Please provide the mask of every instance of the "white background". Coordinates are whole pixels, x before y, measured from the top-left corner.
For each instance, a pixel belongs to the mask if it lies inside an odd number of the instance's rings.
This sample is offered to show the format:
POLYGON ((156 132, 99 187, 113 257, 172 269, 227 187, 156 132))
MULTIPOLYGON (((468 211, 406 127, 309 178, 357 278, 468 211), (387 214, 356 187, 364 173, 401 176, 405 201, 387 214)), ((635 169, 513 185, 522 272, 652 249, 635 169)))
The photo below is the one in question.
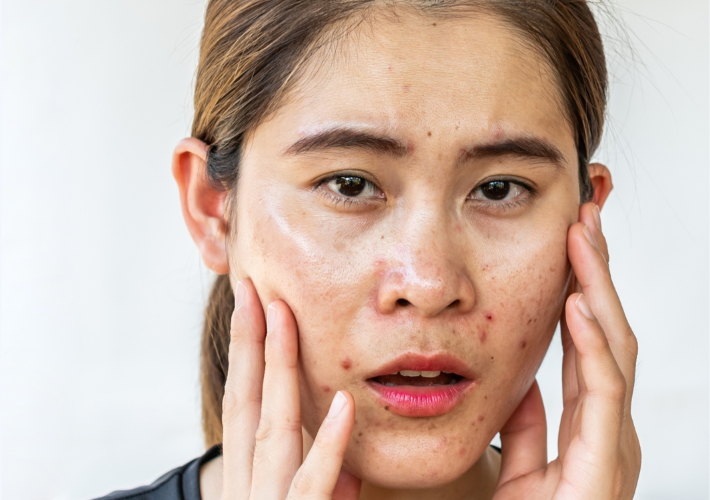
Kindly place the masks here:
MULTIPOLYGON (((196 0, 3 0, 1 21, 0 140, 0 354, 1 490, 3 500, 82 499, 146 483, 203 452, 199 420, 198 351, 202 309, 210 280, 183 225, 168 162, 175 142, 190 133, 191 89, 204 4, 196 0)), ((631 54, 618 31, 606 28, 612 81, 608 133, 598 158, 612 167, 616 188, 601 215, 612 253, 611 264, 618 289, 640 343, 634 414, 644 453, 637 499, 708 499, 708 5, 706 0, 624 0, 615 4, 635 51, 631 54)), ((560 350, 555 340, 539 376, 547 404, 553 456, 560 409, 560 350)))

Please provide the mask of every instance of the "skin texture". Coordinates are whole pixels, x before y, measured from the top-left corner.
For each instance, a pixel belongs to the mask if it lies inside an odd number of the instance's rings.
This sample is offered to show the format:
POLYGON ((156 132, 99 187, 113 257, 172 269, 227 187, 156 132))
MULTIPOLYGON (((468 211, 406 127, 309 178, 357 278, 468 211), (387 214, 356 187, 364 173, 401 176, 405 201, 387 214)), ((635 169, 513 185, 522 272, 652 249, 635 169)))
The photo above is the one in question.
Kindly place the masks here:
MULTIPOLYGON (((204 180, 205 146, 192 138, 177 147, 173 170, 181 190, 184 217, 208 267, 220 273, 229 272, 235 287, 245 287, 247 304, 236 310, 232 329, 257 339, 240 350, 230 348, 230 365, 251 367, 225 396, 248 393, 252 377, 265 398, 247 412, 234 397, 241 428, 260 430, 240 440, 230 434, 237 423, 225 417, 225 470, 238 470, 239 458, 227 458, 227 442, 250 442, 257 447, 254 463, 264 460, 258 445, 280 435, 280 452, 268 455, 269 466, 255 467, 247 479, 225 479, 225 489, 251 491, 254 498, 285 498, 291 479, 272 490, 255 490, 277 466, 293 476, 301 463, 301 437, 293 433, 303 425, 306 453, 338 390, 347 401, 340 421, 330 423, 332 447, 321 445, 311 461, 329 464, 327 450, 344 459, 340 480, 353 497, 362 480, 361 498, 491 498, 498 487, 500 498, 521 498, 517 478, 546 466, 544 414, 534 378, 575 283, 568 255, 568 232, 580 218, 578 171, 572 127, 562 113, 554 79, 539 56, 523 46, 498 20, 484 16, 438 21, 405 12, 396 20, 381 16, 339 45, 337 55, 319 54, 277 112, 253 131, 246 142, 236 196, 212 190, 204 180), (475 373, 473 386, 455 409, 438 417, 416 418, 395 415, 372 395, 364 380, 403 353, 452 353, 475 373), (403 148, 397 153, 342 147, 293 152, 292 146, 313 133, 341 126, 395 139, 403 148), (552 145, 559 153, 558 161, 514 155, 466 155, 472 148, 532 137, 552 145), (338 194, 324 178, 345 173, 373 182, 365 196, 352 200, 338 194), (486 200, 478 187, 498 178, 521 183, 514 200, 486 200), (500 485, 499 456, 487 446, 501 428, 504 448, 500 485), (523 442, 537 451, 507 459, 506 452, 523 442), (273 310, 266 339, 264 372, 264 312, 273 310), (277 365, 294 376, 275 375, 277 365), (266 431, 277 426, 284 434, 266 431)), ((612 186, 607 168, 596 164, 589 166, 597 205, 602 205, 612 186)), ((525 491, 544 483, 551 499, 559 487, 562 465, 533 477, 525 491)), ((218 498, 221 463, 215 462, 203 471, 203 496, 218 498)), ((332 474, 319 474, 331 480, 318 498, 330 497, 340 465, 332 474)), ((592 204, 584 219, 601 240, 592 204)), ((313 482, 295 481, 306 498, 313 482)), ((567 444, 575 432, 565 430, 567 444)), ((245 444, 245 457, 254 451, 245 444)))

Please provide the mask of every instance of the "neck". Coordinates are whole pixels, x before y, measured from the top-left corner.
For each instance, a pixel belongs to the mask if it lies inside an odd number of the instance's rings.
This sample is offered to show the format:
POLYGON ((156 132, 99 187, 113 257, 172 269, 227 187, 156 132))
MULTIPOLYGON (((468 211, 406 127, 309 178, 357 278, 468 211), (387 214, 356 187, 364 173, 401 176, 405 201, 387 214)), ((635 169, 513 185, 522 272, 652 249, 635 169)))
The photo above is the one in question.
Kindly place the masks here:
MULTIPOLYGON (((363 481, 359 500, 490 500, 493 496, 500 467, 500 455, 493 449, 489 447, 472 467, 460 477, 453 482, 434 488, 426 489, 398 490, 388 489, 363 481)), ((222 481, 222 458, 221 456, 203 465, 200 471, 200 487, 202 500, 217 500, 221 499, 222 481)), ((312 447, 313 440, 304 429, 303 439, 304 459, 312 447)))

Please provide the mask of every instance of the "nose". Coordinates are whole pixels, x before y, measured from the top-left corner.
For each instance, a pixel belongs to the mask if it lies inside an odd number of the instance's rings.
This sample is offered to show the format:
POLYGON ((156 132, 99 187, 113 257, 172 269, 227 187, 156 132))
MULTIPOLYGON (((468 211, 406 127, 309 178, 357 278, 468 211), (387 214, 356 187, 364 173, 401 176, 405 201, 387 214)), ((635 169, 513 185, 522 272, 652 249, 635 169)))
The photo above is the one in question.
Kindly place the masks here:
POLYGON ((391 257, 380 281, 377 296, 378 311, 387 314, 409 308, 426 317, 433 317, 448 311, 455 314, 464 314, 472 310, 475 304, 474 286, 467 268, 462 232, 454 230, 455 224, 444 217, 429 217, 425 220, 412 217, 412 221, 400 227, 391 249, 391 257))

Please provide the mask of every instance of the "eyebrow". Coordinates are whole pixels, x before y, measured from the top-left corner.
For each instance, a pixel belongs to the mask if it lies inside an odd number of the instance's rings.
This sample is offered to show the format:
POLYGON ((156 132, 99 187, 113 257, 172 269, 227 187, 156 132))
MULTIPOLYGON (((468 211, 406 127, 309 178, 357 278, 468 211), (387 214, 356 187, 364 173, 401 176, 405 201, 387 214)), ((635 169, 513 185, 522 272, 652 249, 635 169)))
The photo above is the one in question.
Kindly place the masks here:
POLYGON ((300 139, 286 150, 286 155, 294 155, 334 149, 358 149, 381 155, 389 155, 397 157, 406 156, 409 152, 407 147, 402 141, 389 137, 359 130, 339 127, 315 133, 300 139))
POLYGON ((506 157, 516 157, 548 161, 559 167, 564 167, 565 159, 560 150, 548 141, 535 137, 530 136, 526 137, 521 137, 505 139, 496 143, 476 145, 465 150, 461 156, 460 163, 472 160, 506 157))
MULTIPOLYGON (((345 127, 336 127, 311 134, 298 140, 285 151, 285 155, 297 155, 337 149, 359 149, 376 154, 403 157, 410 154, 410 149, 400 140, 371 132, 345 127)), ((565 159, 560 150, 548 141, 532 136, 507 138, 499 142, 474 145, 464 150, 459 160, 460 164, 474 160, 508 157, 515 157, 548 161, 560 167, 564 167, 565 159)))

